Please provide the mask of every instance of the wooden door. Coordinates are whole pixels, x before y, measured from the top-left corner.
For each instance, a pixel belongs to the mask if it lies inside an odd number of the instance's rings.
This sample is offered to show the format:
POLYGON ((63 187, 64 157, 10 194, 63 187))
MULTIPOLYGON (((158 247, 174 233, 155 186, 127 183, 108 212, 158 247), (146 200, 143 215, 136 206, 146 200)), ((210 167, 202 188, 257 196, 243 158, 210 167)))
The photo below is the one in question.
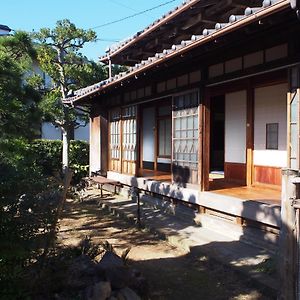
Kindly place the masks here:
POLYGON ((109 121, 109 142, 110 140, 109 147, 109 170, 119 172, 121 172, 121 121, 121 111, 120 109, 116 109, 110 112, 109 121))
POLYGON ((136 106, 131 106, 122 109, 122 167, 122 173, 136 175, 137 161, 137 117, 136 119, 137 114, 137 110, 136 106))

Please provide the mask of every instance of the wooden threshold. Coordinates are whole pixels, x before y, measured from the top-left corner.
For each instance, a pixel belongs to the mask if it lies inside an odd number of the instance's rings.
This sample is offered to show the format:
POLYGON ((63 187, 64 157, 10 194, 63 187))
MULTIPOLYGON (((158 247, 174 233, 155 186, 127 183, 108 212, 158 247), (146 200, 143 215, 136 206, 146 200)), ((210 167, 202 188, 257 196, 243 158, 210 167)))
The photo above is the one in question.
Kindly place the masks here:
POLYGON ((144 169, 139 169, 138 173, 138 177, 144 177, 148 179, 151 179, 156 181, 160 181, 171 182, 171 173, 159 171, 148 170, 144 169))

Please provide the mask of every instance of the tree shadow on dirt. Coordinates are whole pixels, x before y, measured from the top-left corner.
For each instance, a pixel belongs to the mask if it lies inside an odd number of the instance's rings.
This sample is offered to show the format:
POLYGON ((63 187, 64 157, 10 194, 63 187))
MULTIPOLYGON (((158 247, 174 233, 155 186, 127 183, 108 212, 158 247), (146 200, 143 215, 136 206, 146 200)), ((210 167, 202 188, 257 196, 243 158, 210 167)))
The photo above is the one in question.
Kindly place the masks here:
MULTIPOLYGON (((247 224, 241 228, 239 237, 232 240, 209 242, 191 247, 190 253, 183 256, 157 259, 149 259, 131 262, 149 277, 153 291, 151 299, 275 299, 276 291, 271 289, 266 290, 262 294, 252 287, 254 282, 248 278, 234 271, 229 266, 234 263, 240 271, 249 272, 256 276, 265 271, 258 266, 256 271, 253 267, 253 260, 261 256, 261 261, 271 253, 263 248, 270 242, 270 232, 247 224), (260 241, 256 246, 261 248, 250 247, 246 244, 239 242, 242 240, 249 244, 249 239, 260 241), (214 257, 217 261, 207 258, 214 257), (251 248, 256 249, 251 252, 251 248)), ((96 200, 99 195, 95 195, 81 203, 73 203, 66 207, 64 220, 70 220, 69 228, 62 229, 61 233, 66 234, 65 241, 69 238, 68 233, 77 232, 77 241, 85 235, 91 236, 97 242, 103 241, 100 237, 109 235, 110 241, 118 249, 148 245, 155 245, 160 243, 157 237, 149 236, 149 232, 138 231, 133 225, 115 216, 113 220, 105 220, 96 200), (75 224, 83 218, 87 218, 83 223, 75 224)), ((189 221, 178 222, 178 217, 168 215, 150 207, 142 207, 142 222, 150 222, 156 218, 169 229, 168 234, 189 239, 189 231, 185 231, 185 236, 181 233, 191 226, 195 226, 195 230, 200 229, 189 221)), ((265 204, 256 205, 253 201, 241 201, 242 208, 241 216, 245 218, 260 218, 264 212, 272 223, 278 222, 278 211, 265 204)), ((126 215, 129 211, 133 216, 136 212, 135 202, 119 199, 113 204, 126 215), (132 204, 133 209, 129 210, 132 204)), ((193 209, 188 217, 192 219, 197 214, 193 209)), ((175 212, 180 210, 179 206, 175 205, 175 212)), ((279 287, 272 280, 268 283, 274 283, 274 288, 279 287)), ((108 197, 102 201, 113 200, 108 197)), ((272 237, 278 238, 275 233, 272 237)), ((191 202, 196 202, 192 197, 191 202)))

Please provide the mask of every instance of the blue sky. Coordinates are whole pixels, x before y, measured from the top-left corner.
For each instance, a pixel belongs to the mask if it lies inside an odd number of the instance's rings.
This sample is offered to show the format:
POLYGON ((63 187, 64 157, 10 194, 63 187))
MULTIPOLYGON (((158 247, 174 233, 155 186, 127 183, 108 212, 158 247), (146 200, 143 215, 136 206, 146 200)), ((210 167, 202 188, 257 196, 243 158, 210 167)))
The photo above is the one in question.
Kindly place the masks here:
MULTIPOLYGON (((1 9, 0 24, 6 25, 15 30, 36 31, 43 27, 48 27, 53 28, 57 20, 66 19, 70 19, 78 27, 86 29, 95 27, 136 13, 159 5, 172 0, 86 0, 82 1, 78 0, 10 0, 1 2, 1 9)), ((114 24, 94 29, 96 32, 99 40, 95 43, 90 44, 85 47, 83 52, 88 58, 96 60, 100 56, 104 54, 106 48, 117 40, 122 40, 132 35, 136 32, 144 28, 165 13, 183 2, 183 0, 174 0, 173 2, 139 16, 114 24)))

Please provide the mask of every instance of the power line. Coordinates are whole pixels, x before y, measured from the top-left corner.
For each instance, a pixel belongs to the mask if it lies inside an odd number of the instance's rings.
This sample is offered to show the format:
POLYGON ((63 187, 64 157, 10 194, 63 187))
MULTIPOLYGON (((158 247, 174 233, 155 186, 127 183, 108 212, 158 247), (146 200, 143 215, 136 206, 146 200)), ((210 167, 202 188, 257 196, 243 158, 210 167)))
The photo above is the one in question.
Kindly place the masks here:
MULTIPOLYGON (((126 8, 135 12, 138 12, 138 10, 133 8, 129 6, 119 2, 120 1, 114 0, 109 0, 115 4, 120 6, 126 8)), ((150 17, 148 18, 153 18, 153 16, 149 14, 146 14, 150 17)))
POLYGON ((123 21, 143 14, 153 10, 171 3, 177 0, 171 0, 166 2, 151 8, 136 13, 120 19, 105 23, 91 28, 91 29, 95 29, 100 28, 107 26, 123 21))
POLYGON ((117 2, 119 1, 113 0, 109 0, 112 2, 122 7, 129 9, 133 11, 138 12, 137 10, 122 3, 117 2))

